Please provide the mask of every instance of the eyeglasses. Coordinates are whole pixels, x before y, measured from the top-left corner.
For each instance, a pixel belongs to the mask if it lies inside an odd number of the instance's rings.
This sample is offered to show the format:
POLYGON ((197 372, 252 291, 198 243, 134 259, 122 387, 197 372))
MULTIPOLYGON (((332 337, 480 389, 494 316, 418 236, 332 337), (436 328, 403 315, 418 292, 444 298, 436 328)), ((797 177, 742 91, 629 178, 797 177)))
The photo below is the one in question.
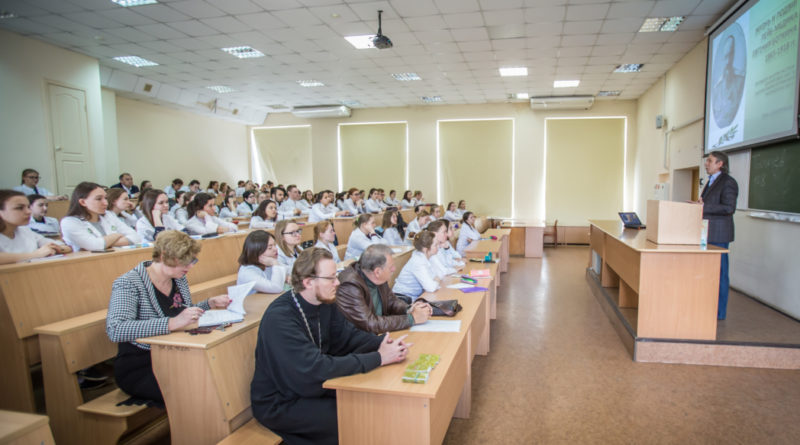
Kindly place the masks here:
POLYGON ((39 179, 39 176, 26 176, 27 179, 39 179))
POLYGON ((292 236, 300 235, 302 231, 302 229, 298 229, 298 230, 290 232, 280 232, 284 235, 294 235, 292 236))
POLYGON ((317 276, 310 276, 313 278, 317 278, 321 279, 330 280, 332 281, 337 279, 339 277, 335 276, 331 277, 317 276))

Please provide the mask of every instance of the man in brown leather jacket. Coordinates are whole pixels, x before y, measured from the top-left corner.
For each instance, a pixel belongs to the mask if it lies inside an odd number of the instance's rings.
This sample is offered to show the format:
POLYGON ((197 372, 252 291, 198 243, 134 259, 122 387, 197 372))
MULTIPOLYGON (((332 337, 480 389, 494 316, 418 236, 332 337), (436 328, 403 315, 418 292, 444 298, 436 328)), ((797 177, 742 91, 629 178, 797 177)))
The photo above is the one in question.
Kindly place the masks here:
POLYGON ((433 310, 427 303, 417 302, 409 306, 394 295, 388 283, 395 270, 391 247, 384 245, 376 244, 368 247, 362 254, 359 260, 348 267, 339 275, 340 284, 336 293, 336 303, 344 316, 359 329, 377 334, 393 331, 407 329, 414 325, 426 322, 433 310))

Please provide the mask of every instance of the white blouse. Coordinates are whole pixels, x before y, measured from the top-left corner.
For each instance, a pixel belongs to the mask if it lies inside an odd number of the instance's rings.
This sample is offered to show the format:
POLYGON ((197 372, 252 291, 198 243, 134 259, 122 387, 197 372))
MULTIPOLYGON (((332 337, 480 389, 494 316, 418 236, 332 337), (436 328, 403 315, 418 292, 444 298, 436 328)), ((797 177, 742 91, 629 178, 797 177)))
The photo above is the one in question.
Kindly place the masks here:
POLYGON ((278 214, 275 221, 266 220, 258 216, 251 216, 249 228, 252 229, 271 229, 275 227, 276 222, 284 219, 282 215, 278 214))
POLYGON ((413 197, 411 201, 410 201, 403 199, 401 202, 401 206, 403 210, 409 209, 413 209, 414 207, 414 202, 413 197))
POLYGON ((456 249, 460 255, 464 256, 464 249, 473 241, 479 240, 481 237, 479 232, 474 228, 468 224, 464 223, 461 227, 458 240, 456 245, 456 249))
POLYGON ((364 212, 363 209, 363 201, 358 206, 353 202, 351 198, 349 198, 344 201, 344 209, 353 215, 357 215, 364 212))
MULTIPOLYGON (((281 248, 278 248, 278 262, 283 265, 288 267, 291 272, 293 265, 300 253, 296 253, 292 255, 286 255, 281 248)), ((302 251, 302 248, 299 246, 297 246, 297 250, 302 251)))
POLYGON ((243 202, 238 205, 236 209, 236 214, 237 212, 238 216, 245 217, 249 216, 255 211, 256 207, 255 205, 251 205, 247 202, 243 202))
POLYGON ((410 236, 412 233, 416 235, 423 229, 420 227, 418 218, 414 218, 407 226, 405 230, 406 242, 413 245, 413 240, 410 236))
POLYGON ((64 242, 72 248, 76 252, 81 249, 86 250, 104 250, 106 247, 104 236, 116 233, 120 233, 132 244, 141 243, 141 237, 131 228, 117 218, 110 210, 103 215, 99 215, 99 223, 105 233, 101 233, 95 226, 88 221, 77 217, 71 216, 64 217, 61 221, 61 229, 64 242))
POLYGON ((42 222, 38 222, 31 216, 28 227, 35 232, 39 233, 50 234, 59 234, 60 230, 59 223, 57 219, 52 217, 44 216, 42 222))
POLYGON ((279 293, 283 291, 286 278, 289 270, 283 265, 276 265, 271 267, 267 267, 263 270, 257 266, 253 265, 247 265, 239 267, 237 278, 237 285, 253 282, 255 282, 254 291, 262 293, 279 293))
POLYGON ((365 206, 366 212, 371 213, 377 213, 383 210, 382 209, 382 208, 379 201, 371 199, 367 199, 365 203, 365 206))
POLYGON ((221 226, 229 229, 235 232, 238 228, 236 225, 222 220, 216 216, 206 215, 204 219, 200 219, 195 215, 187 221, 185 227, 191 235, 203 235, 211 233, 216 233, 218 228, 221 226))
POLYGON ((9 238, 0 232, 0 252, 11 253, 30 253, 47 244, 60 244, 53 240, 46 238, 39 234, 32 231, 29 227, 23 226, 19 226, 15 229, 13 238, 9 238))
POLYGON ((304 205, 302 201, 294 201, 291 199, 287 199, 279 206, 279 213, 283 214, 284 216, 289 218, 302 215, 308 215, 311 209, 304 205), (300 215, 295 215, 295 209, 300 209, 300 215))
POLYGON ((440 285, 438 281, 442 277, 437 275, 431 263, 422 251, 414 251, 409 260, 403 268, 398 276, 392 289, 394 293, 408 296, 415 300, 424 292, 434 292, 439 289, 440 285))
MULTIPOLYGON (((137 234, 146 242, 153 242, 155 237, 155 229, 151 223, 144 217, 142 217, 137 220, 136 229, 137 234)), ((163 214, 161 217, 165 230, 175 230, 182 231, 184 230, 184 226, 177 222, 173 217, 168 214, 163 214)))
POLYGON ((457 210, 455 211, 446 211, 444 217, 446 219, 452 222, 457 222, 461 221, 461 214, 459 214, 457 210))
POLYGON ((335 217, 338 210, 333 205, 324 206, 320 203, 315 203, 311 208, 308 219, 308 223, 314 223, 319 222, 324 220, 328 220, 335 217))
POLYGON ((369 238, 359 228, 355 228, 352 232, 349 238, 345 255, 345 260, 351 259, 358 260, 365 249, 373 244, 387 244, 385 240, 376 234, 369 238))
POLYGON ((218 217, 223 218, 233 218, 238 216, 236 211, 231 210, 226 206, 221 207, 218 217))
POLYGON ((396 246, 400 246, 404 244, 402 239, 396 227, 390 227, 385 229, 383 234, 383 238, 386 242, 386 244, 396 246))
POLYGON ((187 222, 189 218, 188 217, 188 213, 187 209, 182 207, 183 208, 178 208, 174 213, 174 217, 176 221, 182 225, 186 225, 187 222))
POLYGON ((318 240, 314 247, 318 248, 322 248, 328 250, 333 255, 333 260, 337 263, 341 262, 338 252, 337 247, 332 244, 325 244, 322 240, 318 240))
POLYGON ((133 229, 135 229, 138 218, 135 216, 124 211, 117 215, 116 215, 120 221, 124 222, 126 224, 133 229))

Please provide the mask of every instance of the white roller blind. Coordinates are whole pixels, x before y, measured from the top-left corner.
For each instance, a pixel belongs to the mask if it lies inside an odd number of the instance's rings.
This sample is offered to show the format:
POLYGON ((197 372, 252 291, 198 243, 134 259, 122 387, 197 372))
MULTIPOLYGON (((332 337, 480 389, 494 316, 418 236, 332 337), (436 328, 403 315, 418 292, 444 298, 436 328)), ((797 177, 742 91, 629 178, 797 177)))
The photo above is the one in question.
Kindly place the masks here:
MULTIPOLYGON (((495 120, 439 121, 439 146, 441 186, 442 206, 451 201, 457 202, 462 199, 466 199, 468 209, 482 215, 511 216, 512 211, 513 131, 514 125, 512 119, 495 120)), ((431 201, 436 197, 428 196, 426 200, 431 201)))
POLYGON ((313 189, 312 156, 311 147, 311 130, 310 126, 296 127, 258 128, 253 130, 255 146, 258 157, 256 168, 260 168, 264 182, 271 179, 277 184, 295 184, 302 190, 313 189))
POLYGON ((387 195, 391 189, 398 190, 398 196, 402 196, 405 186, 406 170, 406 141, 407 123, 375 123, 377 124, 339 125, 339 131, 341 158, 342 183, 344 190, 353 187, 368 190, 373 187, 385 189, 387 195))
POLYGON ((547 138, 546 143, 546 219, 551 222, 557 219, 560 225, 573 226, 587 226, 589 219, 618 219, 617 213, 623 209, 624 165, 624 142, 625 122, 624 118, 601 118, 597 119, 546 119, 547 138))

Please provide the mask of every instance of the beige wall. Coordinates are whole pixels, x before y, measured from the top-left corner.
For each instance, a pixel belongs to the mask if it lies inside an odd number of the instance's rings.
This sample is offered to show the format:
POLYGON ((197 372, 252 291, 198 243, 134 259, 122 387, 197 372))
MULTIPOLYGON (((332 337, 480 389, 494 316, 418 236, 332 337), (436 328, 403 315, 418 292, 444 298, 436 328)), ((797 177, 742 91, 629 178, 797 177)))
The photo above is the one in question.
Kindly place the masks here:
MULTIPOLYGON (((436 197, 436 132, 437 120, 452 119, 515 118, 515 208, 517 217, 545 219, 543 178, 544 130, 544 118, 549 117, 594 116, 628 116, 628 145, 629 149, 628 170, 629 178, 633 173, 633 162, 630 156, 632 141, 636 141, 636 101, 599 101, 589 110, 573 110, 534 112, 527 103, 408 107, 386 108, 363 110, 355 109, 351 117, 343 119, 299 119, 288 113, 270 114, 263 126, 310 124, 312 129, 312 158, 315 189, 324 188, 336 189, 338 183, 337 160, 337 123, 405 121, 409 124, 410 189, 421 189, 426 197, 436 197)), ((633 196, 631 188, 626 191, 626 196, 633 196)))
POLYGON ((119 159, 120 168, 132 174, 136 183, 144 179, 152 180, 154 187, 163 188, 175 177, 181 177, 186 185, 192 179, 198 179, 204 189, 210 179, 236 184, 237 179, 245 179, 250 176, 249 135, 248 128, 244 125, 133 100, 117 96, 116 100, 119 159))
POLYGON ((307 167, 311 164, 311 143, 310 126, 299 126, 295 127, 275 128, 254 128, 252 142, 255 146, 255 152, 256 158, 252 178, 263 183, 270 180, 276 185, 281 184, 287 187, 292 183, 302 190, 310 189, 314 190, 311 169, 307 167))
MULTIPOLYGON (((653 186, 662 179, 669 181, 671 190, 685 189, 686 184, 676 184, 676 181, 691 180, 682 175, 676 174, 675 170, 690 167, 699 167, 703 178, 706 172, 702 168, 704 94, 707 42, 703 41, 682 59, 639 99, 638 116, 638 135, 634 157, 634 177, 635 209, 646 219, 646 200, 652 197, 653 186), (664 129, 656 131, 654 123, 656 114, 664 114, 668 123, 664 129), (666 148, 666 168, 663 156, 666 148)), ((735 168, 734 178, 740 183, 740 196, 738 208, 734 218, 736 240, 731 244, 730 265, 731 286, 800 319, 800 296, 794 276, 800 268, 800 225, 788 222, 761 220, 748 216, 746 195, 749 176, 746 160, 748 153, 744 151, 731 156, 744 168, 735 168)))
POLYGON ((406 123, 387 123, 372 125, 340 125, 339 130, 339 138, 341 150, 341 159, 342 189, 357 187, 369 193, 370 188, 377 185, 385 190, 386 195, 394 188, 401 197, 405 187, 406 177, 407 127, 406 123), (379 169, 374 167, 380 165, 379 169))
POLYGON ((24 37, 18 34, 0 30, 0 118, 0 156, 3 161, 0 165, 0 187, 11 187, 19 184, 21 170, 27 167, 35 168, 41 174, 40 184, 56 193, 55 167, 49 123, 46 86, 49 82, 85 91, 91 156, 95 175, 85 179, 105 183, 118 175, 108 171, 109 163, 113 165, 113 155, 107 158, 104 146, 104 130, 99 67, 96 59, 24 37))

